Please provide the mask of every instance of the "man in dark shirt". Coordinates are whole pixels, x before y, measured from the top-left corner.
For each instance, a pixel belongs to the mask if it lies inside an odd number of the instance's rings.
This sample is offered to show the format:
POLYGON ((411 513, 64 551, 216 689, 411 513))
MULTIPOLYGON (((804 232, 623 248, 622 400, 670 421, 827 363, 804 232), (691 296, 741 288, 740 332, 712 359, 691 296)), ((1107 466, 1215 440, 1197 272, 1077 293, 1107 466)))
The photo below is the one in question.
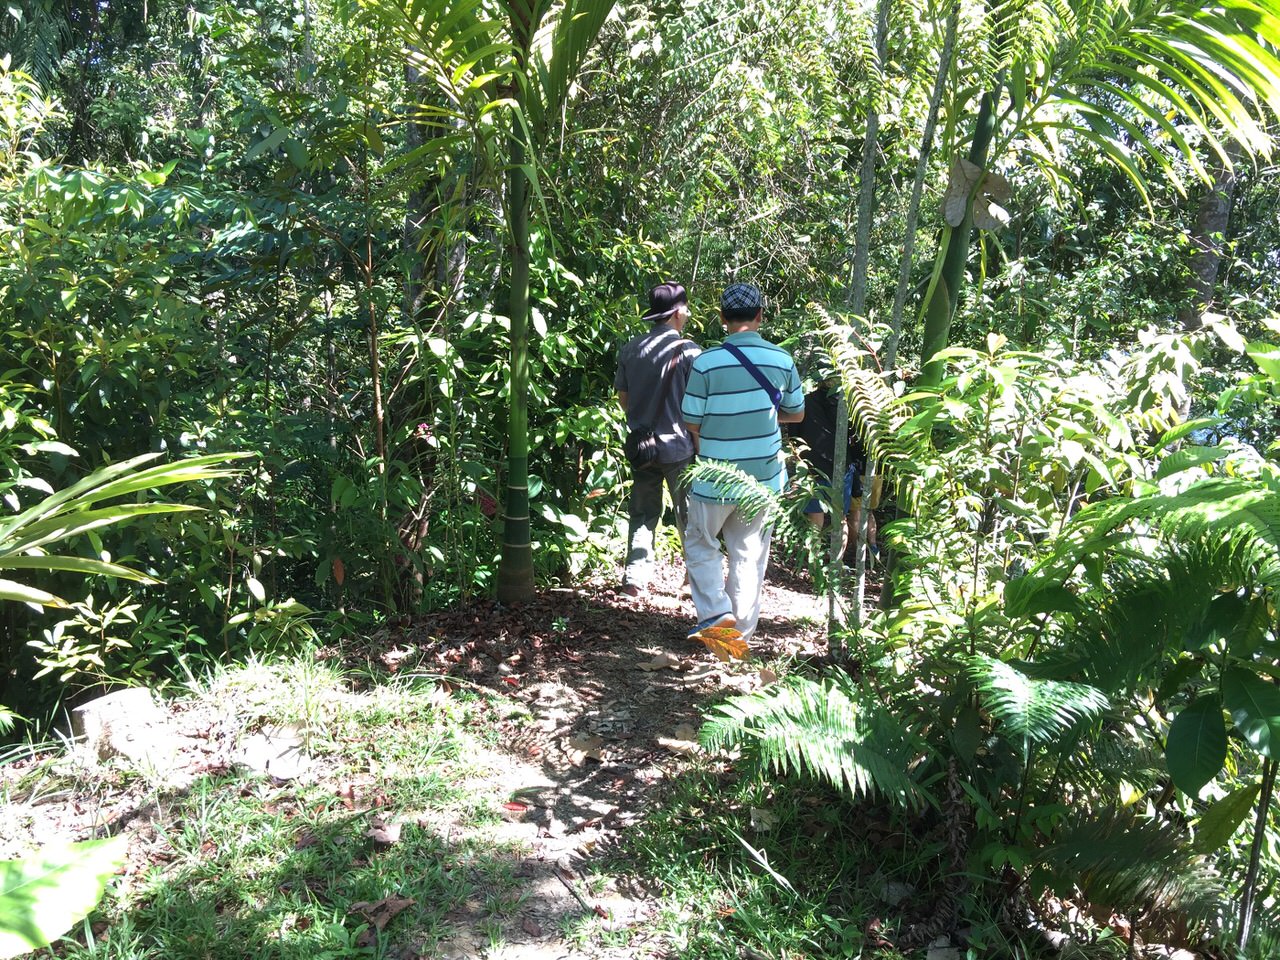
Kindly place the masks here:
MULTIPOLYGON (((856 541, 856 534, 860 516, 863 493, 861 480, 867 451, 851 426, 849 431, 845 473, 842 494, 838 495, 831 481, 834 465, 838 392, 838 384, 827 380, 806 396, 806 416, 803 421, 790 427, 790 435, 803 440, 807 447, 801 450, 801 458, 819 477, 819 481, 828 485, 828 499, 811 498, 802 508, 809 522, 822 529, 825 524, 827 512, 837 501, 842 502, 846 520, 845 540, 847 560, 851 559, 847 552, 856 541)), ((868 516, 868 544, 874 555, 877 532, 874 513, 868 516)))
POLYGON ((630 432, 643 427, 651 428, 657 442, 657 461, 645 467, 634 468, 628 515, 628 544, 622 591, 633 597, 646 593, 652 573, 654 544, 657 526, 663 511, 663 485, 669 490, 676 513, 678 531, 682 537, 687 517, 688 489, 679 476, 694 458, 694 445, 681 416, 681 405, 693 360, 701 352, 698 345, 681 337, 689 312, 686 289, 678 283, 662 283, 649 291, 649 309, 644 318, 652 323, 651 330, 628 341, 621 349, 615 384, 630 432))

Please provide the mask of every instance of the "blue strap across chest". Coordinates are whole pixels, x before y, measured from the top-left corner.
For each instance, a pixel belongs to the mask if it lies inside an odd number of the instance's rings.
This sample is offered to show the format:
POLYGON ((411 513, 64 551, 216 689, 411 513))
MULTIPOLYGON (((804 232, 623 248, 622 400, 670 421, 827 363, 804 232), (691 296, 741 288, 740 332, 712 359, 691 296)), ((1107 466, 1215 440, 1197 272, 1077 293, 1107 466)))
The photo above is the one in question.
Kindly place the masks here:
POLYGON ((730 352, 753 377, 766 392, 776 410, 780 407, 782 394, 748 358, 743 351, 735 345, 726 341, 722 343, 723 347, 730 352))

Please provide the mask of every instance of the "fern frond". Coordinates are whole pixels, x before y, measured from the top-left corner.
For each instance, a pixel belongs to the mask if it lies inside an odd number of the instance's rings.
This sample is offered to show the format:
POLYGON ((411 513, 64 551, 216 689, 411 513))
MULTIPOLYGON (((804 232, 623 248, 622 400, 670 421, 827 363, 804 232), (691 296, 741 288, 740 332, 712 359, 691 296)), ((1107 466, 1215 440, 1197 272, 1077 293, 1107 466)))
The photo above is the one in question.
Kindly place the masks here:
POLYGON ((915 412, 891 388, 877 372, 863 367, 868 351, 857 344, 854 327, 840 321, 822 306, 811 303, 810 308, 816 316, 823 347, 840 380, 845 395, 851 426, 863 441, 869 456, 889 469, 895 463, 921 455, 924 451, 916 438, 908 441, 900 431, 915 412))
POLYGON ((1197 859, 1184 838, 1166 824, 1138 820, 1128 813, 1112 811, 1095 818, 1083 817, 1066 826, 1062 835, 1043 851, 1044 862, 1061 893, 1077 887, 1090 903, 1132 913, 1139 910, 1176 911, 1200 926, 1220 924, 1231 901, 1219 879, 1197 859))
POLYGON ((1211 478, 1174 494, 1153 494, 1130 500, 1110 500, 1082 511, 1055 546, 1055 550, 1024 577, 1010 583, 1006 592, 1007 609, 1015 616, 1046 609, 1062 609, 1051 598, 1068 583, 1082 564, 1100 565, 1101 557, 1111 560, 1107 593, 1094 612, 1117 624, 1125 619, 1149 642, 1166 639, 1173 630, 1184 629, 1220 591, 1241 589, 1274 597, 1280 593, 1280 487, 1265 479, 1211 478))
POLYGON ((966 669, 978 692, 985 710, 1025 749, 1030 743, 1046 743, 1063 737, 1077 725, 1097 719, 1110 707, 1109 700, 1102 691, 1091 685, 1033 678, 1000 660, 984 656, 975 656, 967 659, 966 669))
POLYGON ((911 768, 924 749, 917 737, 901 725, 876 698, 863 694, 846 674, 835 670, 820 682, 794 676, 766 691, 731 699, 711 711, 699 737, 708 749, 740 747, 761 766, 783 773, 803 773, 826 782, 856 798, 878 795, 903 808, 916 809, 935 800, 911 775, 911 768))
POLYGON ((698 460, 683 474, 687 483, 701 482, 710 485, 718 497, 736 502, 742 514, 749 519, 764 512, 773 528, 773 535, 789 553, 799 558, 813 573, 816 585, 822 587, 823 545, 817 530, 803 515, 801 507, 809 498, 830 495, 809 485, 799 485, 780 495, 734 465, 708 460, 698 460))
POLYGON ((712 487, 717 497, 724 500, 736 502, 746 517, 754 517, 763 512, 772 519, 778 519, 786 512, 782 495, 765 486, 734 464, 699 458, 683 475, 688 484, 701 483, 712 487))
POLYGON ((1160 743, 1147 739, 1138 739, 1121 729, 1104 729, 1099 737, 1087 745, 1087 749, 1077 749, 1062 756, 1062 765, 1059 774, 1061 781, 1073 784, 1080 791, 1091 791, 1096 795, 1115 796, 1122 785, 1143 794, 1166 782, 1168 777, 1166 762, 1160 743))

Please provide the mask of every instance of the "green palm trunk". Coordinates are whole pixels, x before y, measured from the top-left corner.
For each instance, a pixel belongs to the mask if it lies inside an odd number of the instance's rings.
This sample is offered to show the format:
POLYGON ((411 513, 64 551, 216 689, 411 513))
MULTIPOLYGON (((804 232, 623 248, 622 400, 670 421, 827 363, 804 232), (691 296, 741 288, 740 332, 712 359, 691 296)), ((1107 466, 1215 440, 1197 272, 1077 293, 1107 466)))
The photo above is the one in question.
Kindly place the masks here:
POLYGON ((525 170, 527 152, 517 120, 513 120, 513 129, 510 141, 510 167, 508 173, 509 231, 512 247, 509 308, 511 353, 509 377, 508 457, 502 552, 497 578, 497 599, 505 604, 530 600, 534 593, 528 478, 529 443, 528 426, 529 341, 528 332, 530 268, 528 183, 525 170))
MULTIPOLYGON (((962 223, 954 227, 948 225, 944 229, 939 252, 941 263, 935 265, 936 278, 929 288, 922 310, 924 321, 921 357, 922 373, 918 381, 919 385, 936 385, 941 379, 944 364, 932 361, 933 357, 948 346, 950 329, 964 282, 973 229, 972 203, 969 202, 962 223)), ((984 166, 996 126, 995 103, 998 91, 984 95, 981 101, 968 159, 979 167, 984 166)))

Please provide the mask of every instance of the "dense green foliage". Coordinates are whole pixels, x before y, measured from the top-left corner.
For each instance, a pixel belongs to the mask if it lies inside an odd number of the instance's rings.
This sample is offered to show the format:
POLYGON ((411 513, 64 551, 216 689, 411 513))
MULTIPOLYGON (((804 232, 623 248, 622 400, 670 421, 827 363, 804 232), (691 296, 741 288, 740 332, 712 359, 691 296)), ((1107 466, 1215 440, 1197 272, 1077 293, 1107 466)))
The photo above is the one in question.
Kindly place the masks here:
POLYGON ((1272 791, 1280 740, 1275 412, 1280 393, 1275 284, 1280 188, 1270 162, 1280 100, 1280 6, 1274 0, 991 2, 630 3, 439 0, 64 3, 15 0, 0 20, 0 571, 0 725, 20 713, 41 730, 65 698, 96 684, 163 680, 203 661, 344 636, 490 591, 517 601, 538 585, 608 570, 616 562, 625 482, 612 377, 617 344, 638 330, 638 299, 652 282, 675 277, 692 289, 694 339, 715 341, 717 292, 731 278, 757 281, 769 297, 766 333, 796 348, 811 381, 836 365, 854 418, 887 478, 884 539, 894 558, 880 609, 834 640, 849 662, 722 710, 706 732, 709 744, 752 743, 763 764, 968 826, 944 865, 953 907, 997 919, 1069 887, 1152 925, 1270 948, 1280 881, 1272 791), (248 451, 234 475, 214 465, 248 451))

